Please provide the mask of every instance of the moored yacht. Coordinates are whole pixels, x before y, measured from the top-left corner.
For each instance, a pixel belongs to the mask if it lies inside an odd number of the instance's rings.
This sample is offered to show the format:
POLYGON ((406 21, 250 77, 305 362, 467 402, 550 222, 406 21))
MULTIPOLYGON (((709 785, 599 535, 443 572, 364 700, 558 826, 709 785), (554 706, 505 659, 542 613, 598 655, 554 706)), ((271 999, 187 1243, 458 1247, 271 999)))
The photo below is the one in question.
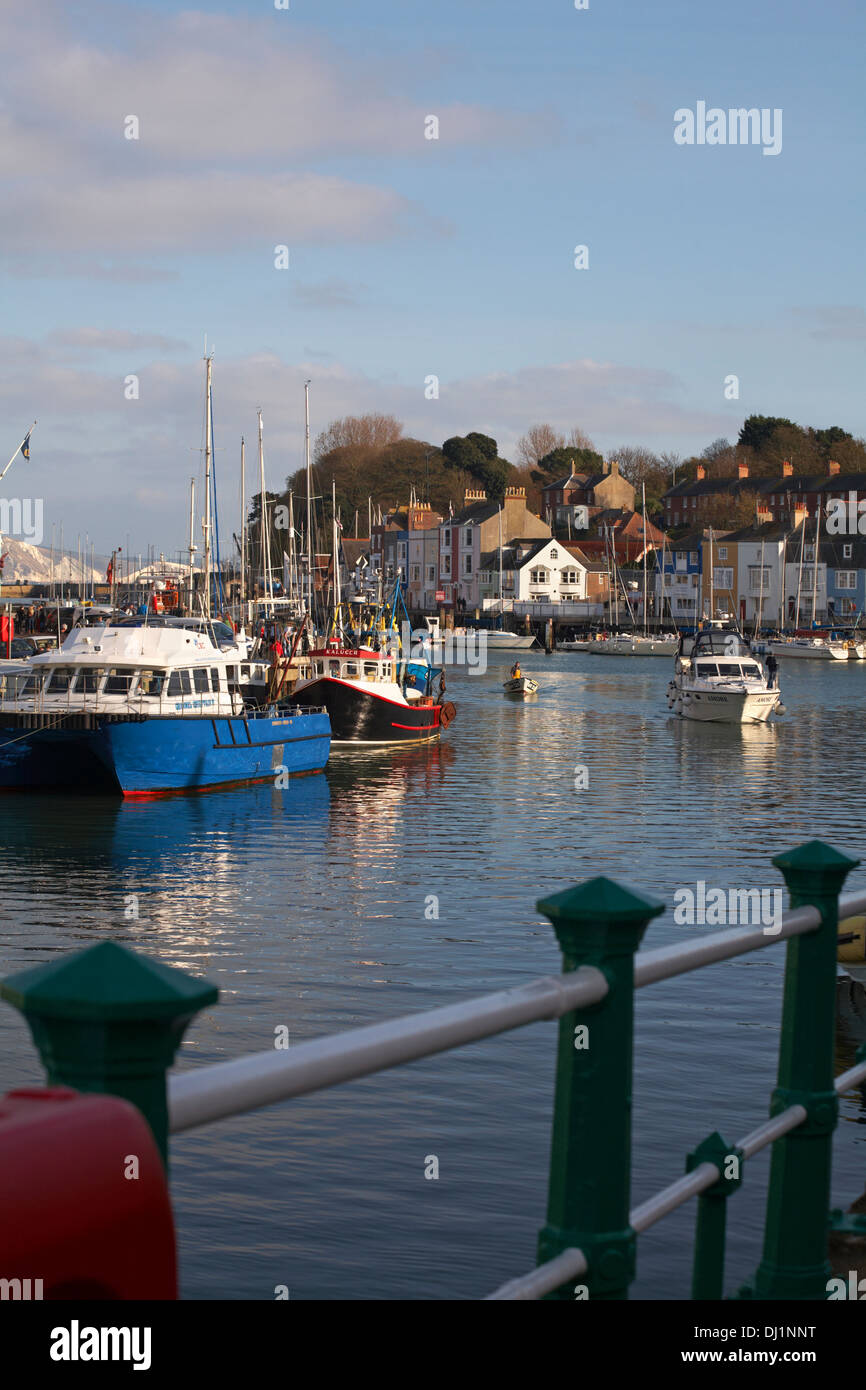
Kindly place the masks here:
POLYGON ((707 722, 764 723, 773 715, 784 713, 780 690, 769 685, 759 661, 753 656, 746 641, 736 631, 711 628, 696 635, 690 656, 679 655, 676 660, 674 679, 669 683, 667 695, 668 709, 684 718, 707 722))

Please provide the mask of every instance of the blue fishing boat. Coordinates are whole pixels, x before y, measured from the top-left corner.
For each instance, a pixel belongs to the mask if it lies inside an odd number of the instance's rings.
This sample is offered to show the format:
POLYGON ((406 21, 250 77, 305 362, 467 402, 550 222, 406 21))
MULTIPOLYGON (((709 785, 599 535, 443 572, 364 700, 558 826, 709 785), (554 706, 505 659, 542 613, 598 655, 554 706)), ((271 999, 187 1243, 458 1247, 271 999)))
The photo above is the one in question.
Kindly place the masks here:
POLYGON ((322 771, 329 757, 331 729, 327 710, 274 704, 248 709, 242 693, 242 648, 228 645, 204 624, 193 627, 169 618, 128 618, 96 628, 75 628, 60 650, 35 657, 21 675, 9 678, 0 708, 0 790, 74 788, 80 791, 113 791, 127 798, 148 797, 282 779, 322 771))

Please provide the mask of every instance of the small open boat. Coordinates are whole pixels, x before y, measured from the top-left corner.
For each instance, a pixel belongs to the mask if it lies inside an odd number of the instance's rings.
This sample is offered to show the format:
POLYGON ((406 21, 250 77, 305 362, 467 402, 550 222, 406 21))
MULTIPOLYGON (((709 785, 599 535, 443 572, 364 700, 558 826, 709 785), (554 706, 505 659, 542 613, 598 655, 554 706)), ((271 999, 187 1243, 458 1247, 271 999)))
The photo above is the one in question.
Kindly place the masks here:
POLYGON ((533 695, 537 693, 538 689, 538 684, 533 678, 526 676, 519 676, 511 678, 504 683, 503 687, 505 694, 524 695, 533 695))

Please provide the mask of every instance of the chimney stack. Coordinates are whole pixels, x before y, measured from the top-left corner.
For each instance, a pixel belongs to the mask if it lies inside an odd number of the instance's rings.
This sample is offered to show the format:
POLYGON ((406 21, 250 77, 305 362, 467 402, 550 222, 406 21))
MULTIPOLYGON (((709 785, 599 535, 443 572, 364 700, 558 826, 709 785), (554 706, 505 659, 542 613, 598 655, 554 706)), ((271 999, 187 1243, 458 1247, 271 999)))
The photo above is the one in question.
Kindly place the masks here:
POLYGON ((505 492, 506 499, 513 498, 517 499, 521 498, 525 498, 525 487, 521 486, 507 486, 505 492))
POLYGON ((749 477, 749 469, 747 464, 741 464, 738 465, 738 478, 741 480, 749 477))
POLYGON ((840 467, 839 462, 829 461, 829 476, 837 476, 840 472, 840 467))
POLYGON ((696 480, 701 481, 706 478, 706 470, 704 464, 698 464, 696 472, 696 480))
POLYGON ((793 466, 791 462, 786 460, 787 461, 783 461, 782 472, 783 477, 791 477, 793 474, 793 466))

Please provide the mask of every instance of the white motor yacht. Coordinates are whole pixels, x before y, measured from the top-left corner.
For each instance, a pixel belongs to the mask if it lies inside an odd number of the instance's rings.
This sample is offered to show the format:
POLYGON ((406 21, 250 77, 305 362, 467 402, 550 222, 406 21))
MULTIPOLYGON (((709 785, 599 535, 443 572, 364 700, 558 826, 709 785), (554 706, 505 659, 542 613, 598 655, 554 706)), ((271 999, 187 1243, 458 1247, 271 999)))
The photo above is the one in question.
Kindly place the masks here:
POLYGON ((714 628, 697 633, 690 656, 679 655, 676 660, 674 679, 669 683, 667 695, 668 708, 681 717, 705 722, 764 723, 773 715, 784 713, 780 689, 770 685, 761 665, 751 652, 747 643, 736 631, 714 628))

